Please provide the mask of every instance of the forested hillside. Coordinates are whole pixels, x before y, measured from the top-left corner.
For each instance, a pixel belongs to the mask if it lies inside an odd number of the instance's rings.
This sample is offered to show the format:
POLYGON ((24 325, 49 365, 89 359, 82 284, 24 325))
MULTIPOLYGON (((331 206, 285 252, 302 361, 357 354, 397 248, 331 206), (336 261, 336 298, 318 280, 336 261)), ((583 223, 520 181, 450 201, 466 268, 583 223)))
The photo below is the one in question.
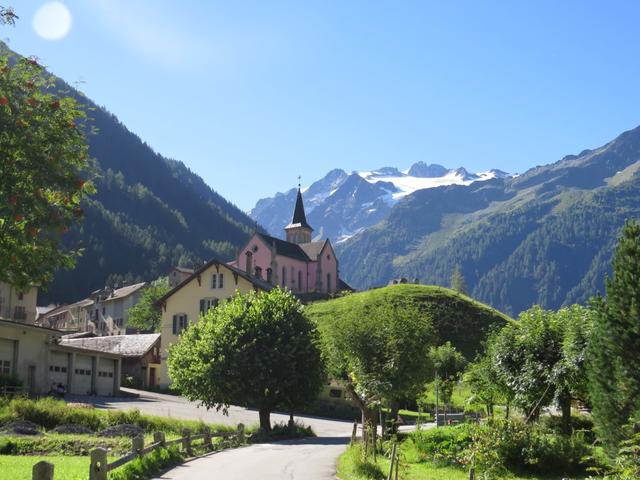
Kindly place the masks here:
MULTIPOLYGON (((117 118, 71 89, 72 94, 77 96, 88 107, 89 127, 96 130, 88 135, 90 154, 96 161, 86 176, 95 182, 98 192, 84 204, 85 217, 81 227, 70 233, 66 241, 85 249, 74 270, 59 272, 51 285, 40 293, 40 303, 51 301, 64 302, 82 298, 92 291, 115 279, 152 280, 177 264, 188 266, 201 262, 214 255, 229 259, 255 226, 255 222, 215 192, 181 162, 164 158, 119 122, 117 118)), ((68 87, 60 81, 60 87, 68 87)))
POLYGON ((586 300, 592 295, 603 290, 603 279, 608 270, 615 242, 625 219, 640 217, 640 128, 622 134, 604 147, 569 156, 554 164, 533 169, 516 178, 492 180, 467 186, 449 186, 415 192, 396 205, 385 220, 339 246, 342 273, 345 279, 357 288, 366 288, 387 283, 389 279, 398 276, 417 277, 424 283, 448 285, 455 266, 460 265, 471 296, 510 314, 515 314, 537 303, 550 308, 586 300))

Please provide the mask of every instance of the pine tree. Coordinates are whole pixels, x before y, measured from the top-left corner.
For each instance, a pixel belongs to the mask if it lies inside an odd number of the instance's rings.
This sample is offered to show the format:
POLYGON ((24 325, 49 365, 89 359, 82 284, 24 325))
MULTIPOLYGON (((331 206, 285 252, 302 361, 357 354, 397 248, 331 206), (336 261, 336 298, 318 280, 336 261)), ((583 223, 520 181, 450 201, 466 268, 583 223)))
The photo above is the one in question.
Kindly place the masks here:
POLYGON ((456 265, 451 277, 451 288, 456 291, 463 294, 467 295, 467 285, 461 270, 460 265, 456 265))
POLYGON ((623 229, 622 234, 617 246, 613 262, 613 277, 606 280, 606 298, 593 300, 593 306, 596 311, 592 341, 589 351, 589 387, 594 418, 601 440, 613 453, 621 440, 622 426, 628 422, 631 415, 640 408, 640 330, 640 223, 628 220, 623 229))

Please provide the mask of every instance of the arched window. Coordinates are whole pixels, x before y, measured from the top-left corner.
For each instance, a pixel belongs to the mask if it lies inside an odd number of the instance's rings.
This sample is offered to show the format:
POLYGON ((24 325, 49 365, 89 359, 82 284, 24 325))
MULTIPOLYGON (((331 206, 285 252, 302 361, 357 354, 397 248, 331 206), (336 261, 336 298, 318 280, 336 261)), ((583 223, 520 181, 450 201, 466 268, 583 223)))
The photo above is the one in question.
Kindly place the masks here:
POLYGON ((282 287, 285 287, 286 285, 286 267, 283 266, 282 269, 282 276, 281 281, 282 287))
POLYGON ((298 289, 299 291, 303 291, 303 290, 302 271, 300 269, 298 272, 298 289))
POLYGON ((262 279, 262 268, 258 266, 256 266, 254 270, 255 277, 262 279))
POLYGON ((331 280, 332 280, 331 275, 330 273, 327 273, 327 292, 328 292, 332 291, 332 287, 331 280))
POLYGON ((295 271, 293 265, 290 269, 291 278, 292 288, 293 286, 292 290, 295 289, 295 271))
POLYGON ((252 256, 253 256, 252 252, 248 251, 246 253, 246 258, 245 271, 249 276, 252 272, 252 263, 253 265, 252 256))
POLYGON ((271 283, 272 281, 273 272, 271 268, 267 268, 267 282, 271 283))

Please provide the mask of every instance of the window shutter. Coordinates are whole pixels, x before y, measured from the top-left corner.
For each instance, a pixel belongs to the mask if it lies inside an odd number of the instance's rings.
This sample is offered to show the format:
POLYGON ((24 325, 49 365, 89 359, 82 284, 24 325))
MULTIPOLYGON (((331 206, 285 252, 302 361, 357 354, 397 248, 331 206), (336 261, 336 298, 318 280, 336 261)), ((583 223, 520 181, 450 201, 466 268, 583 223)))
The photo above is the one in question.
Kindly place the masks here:
POLYGON ((173 328, 172 330, 174 335, 178 334, 177 333, 177 315, 173 315, 173 328))

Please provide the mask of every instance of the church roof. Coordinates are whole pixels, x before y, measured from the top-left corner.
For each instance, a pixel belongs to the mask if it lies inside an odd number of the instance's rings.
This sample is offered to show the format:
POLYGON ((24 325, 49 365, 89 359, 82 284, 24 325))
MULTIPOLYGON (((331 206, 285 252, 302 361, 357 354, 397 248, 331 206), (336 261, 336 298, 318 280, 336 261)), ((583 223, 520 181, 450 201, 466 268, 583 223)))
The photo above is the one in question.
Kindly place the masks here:
POLYGON ((322 251, 327 240, 321 240, 323 241, 318 241, 300 244, 300 248, 305 252, 307 256, 313 260, 316 260, 318 256, 322 251))
POLYGON ((311 226, 307 222, 301 191, 299 187, 297 194, 296 202, 293 217, 291 223, 285 228, 304 227, 313 230, 311 226))
POLYGON ((276 254, 307 262, 311 260, 300 245, 282 240, 263 233, 257 233, 266 243, 275 247, 276 254))

